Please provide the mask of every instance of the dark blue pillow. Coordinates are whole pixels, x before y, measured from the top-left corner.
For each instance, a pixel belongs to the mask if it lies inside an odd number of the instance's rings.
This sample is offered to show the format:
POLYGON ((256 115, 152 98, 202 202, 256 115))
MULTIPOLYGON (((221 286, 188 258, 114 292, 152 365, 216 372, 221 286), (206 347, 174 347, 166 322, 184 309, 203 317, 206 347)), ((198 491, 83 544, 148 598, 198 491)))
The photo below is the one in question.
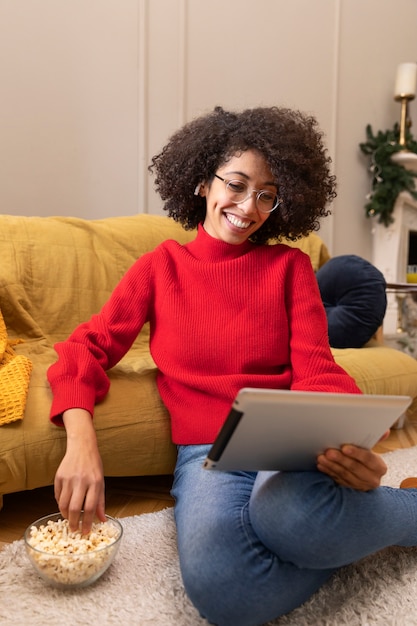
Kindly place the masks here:
POLYGON ((386 282, 382 273, 368 261, 356 255, 343 255, 332 258, 317 271, 316 275, 321 295, 327 313, 329 340, 331 347, 338 348, 359 348, 369 341, 382 323, 386 310, 387 303, 386 292, 386 282))

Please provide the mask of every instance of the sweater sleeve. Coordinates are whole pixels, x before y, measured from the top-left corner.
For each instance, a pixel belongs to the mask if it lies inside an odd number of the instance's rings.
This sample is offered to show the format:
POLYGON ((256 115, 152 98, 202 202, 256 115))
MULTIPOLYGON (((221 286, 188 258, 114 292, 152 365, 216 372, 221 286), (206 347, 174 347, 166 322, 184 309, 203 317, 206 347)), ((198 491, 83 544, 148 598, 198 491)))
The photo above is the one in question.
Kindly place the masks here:
POLYGON ((90 320, 78 326, 66 341, 58 343, 54 346, 59 358, 48 370, 47 375, 52 391, 53 399, 50 414, 51 422, 62 426, 62 413, 69 408, 82 408, 93 414, 95 404, 101 401, 107 394, 110 384, 106 371, 115 365, 129 350, 147 319, 150 299, 150 273, 152 262, 152 254, 147 254, 140 258, 127 272, 116 287, 109 299, 98 314, 93 315, 90 320))
POLYGON ((348 393, 361 393, 353 378, 344 371, 334 360, 329 344, 327 320, 317 282, 308 256, 298 253, 289 264, 287 277, 286 294, 290 333, 290 349, 292 369, 292 389, 303 390, 348 393))

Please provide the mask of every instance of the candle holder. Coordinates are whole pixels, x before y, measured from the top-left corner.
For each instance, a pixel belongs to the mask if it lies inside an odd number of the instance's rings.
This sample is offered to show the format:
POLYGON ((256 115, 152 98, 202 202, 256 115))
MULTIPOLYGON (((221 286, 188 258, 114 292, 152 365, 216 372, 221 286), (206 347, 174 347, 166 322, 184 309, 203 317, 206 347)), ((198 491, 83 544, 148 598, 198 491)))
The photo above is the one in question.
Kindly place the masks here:
POLYGON ((394 100, 401 102, 400 128, 400 134, 399 143, 405 150, 406 146, 406 131, 411 127, 412 123, 408 113, 408 108, 409 102, 415 98, 415 94, 399 94, 394 97, 394 100))
POLYGON ((417 82, 417 63, 401 63, 397 69, 394 93, 394 100, 399 101, 401 105, 399 146, 400 150, 391 157, 391 160, 402 166, 406 169, 417 172, 417 154, 407 148, 407 138, 410 138, 409 130, 412 124, 409 114, 409 102, 415 98, 417 82))
POLYGON ((406 169, 416 172, 417 170, 417 154, 407 149, 407 131, 411 128, 412 124, 411 118, 409 116, 409 102, 415 98, 414 94, 402 93, 394 96, 394 100, 401 102, 400 125, 400 129, 399 144, 402 148, 400 150, 392 155, 391 160, 402 166, 406 169))

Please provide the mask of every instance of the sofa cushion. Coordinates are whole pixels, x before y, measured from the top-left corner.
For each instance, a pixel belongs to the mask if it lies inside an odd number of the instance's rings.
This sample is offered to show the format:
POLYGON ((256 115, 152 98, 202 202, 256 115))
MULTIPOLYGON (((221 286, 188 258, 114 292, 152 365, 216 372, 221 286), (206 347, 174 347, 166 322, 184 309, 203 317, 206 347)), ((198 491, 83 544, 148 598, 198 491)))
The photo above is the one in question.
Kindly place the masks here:
MULTIPOLYGON (((104 401, 96 406, 94 419, 100 451, 106 476, 127 476, 171 473, 175 464, 176 452, 171 440, 169 416, 160 399, 156 384, 156 370, 150 357, 136 348, 132 351, 137 357, 135 368, 128 367, 127 373, 123 371, 123 364, 109 374, 112 383, 108 394, 104 401)), ((52 484, 56 470, 65 453, 66 443, 65 429, 51 424, 47 417, 52 396, 46 378, 46 369, 55 356, 53 350, 47 348, 35 357, 24 420, 1 426, 0 473, 0 494, 29 489, 52 484)), ((27 343, 25 353, 34 357, 27 343)))
POLYGON ((354 255, 341 255, 331 259, 317 271, 316 275, 322 299, 326 310, 330 345, 336 348, 359 348, 365 345, 376 332, 383 322, 387 304, 386 291, 386 284, 383 274, 373 265, 361 257, 354 255))
POLYGON ((32 364, 26 356, 16 354, 13 348, 20 341, 16 340, 10 342, 8 337, 6 328, 0 308, 0 426, 19 420, 23 418, 26 401, 32 368, 32 364))

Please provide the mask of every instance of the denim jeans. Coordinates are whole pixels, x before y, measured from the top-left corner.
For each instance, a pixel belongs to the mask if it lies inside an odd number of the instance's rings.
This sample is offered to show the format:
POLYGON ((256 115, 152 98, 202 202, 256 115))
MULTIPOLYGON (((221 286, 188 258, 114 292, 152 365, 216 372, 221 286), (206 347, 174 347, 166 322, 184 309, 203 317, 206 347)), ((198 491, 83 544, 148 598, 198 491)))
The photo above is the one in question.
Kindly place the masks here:
POLYGON ((258 626, 290 611, 303 603, 339 568, 390 545, 412 546, 417 544, 417 490, 403 490, 383 487, 367 492, 341 487, 321 472, 225 472, 205 470, 202 465, 210 445, 179 446, 172 493, 175 499, 175 514, 180 565, 186 591, 194 605, 209 622, 221 626, 258 626))

